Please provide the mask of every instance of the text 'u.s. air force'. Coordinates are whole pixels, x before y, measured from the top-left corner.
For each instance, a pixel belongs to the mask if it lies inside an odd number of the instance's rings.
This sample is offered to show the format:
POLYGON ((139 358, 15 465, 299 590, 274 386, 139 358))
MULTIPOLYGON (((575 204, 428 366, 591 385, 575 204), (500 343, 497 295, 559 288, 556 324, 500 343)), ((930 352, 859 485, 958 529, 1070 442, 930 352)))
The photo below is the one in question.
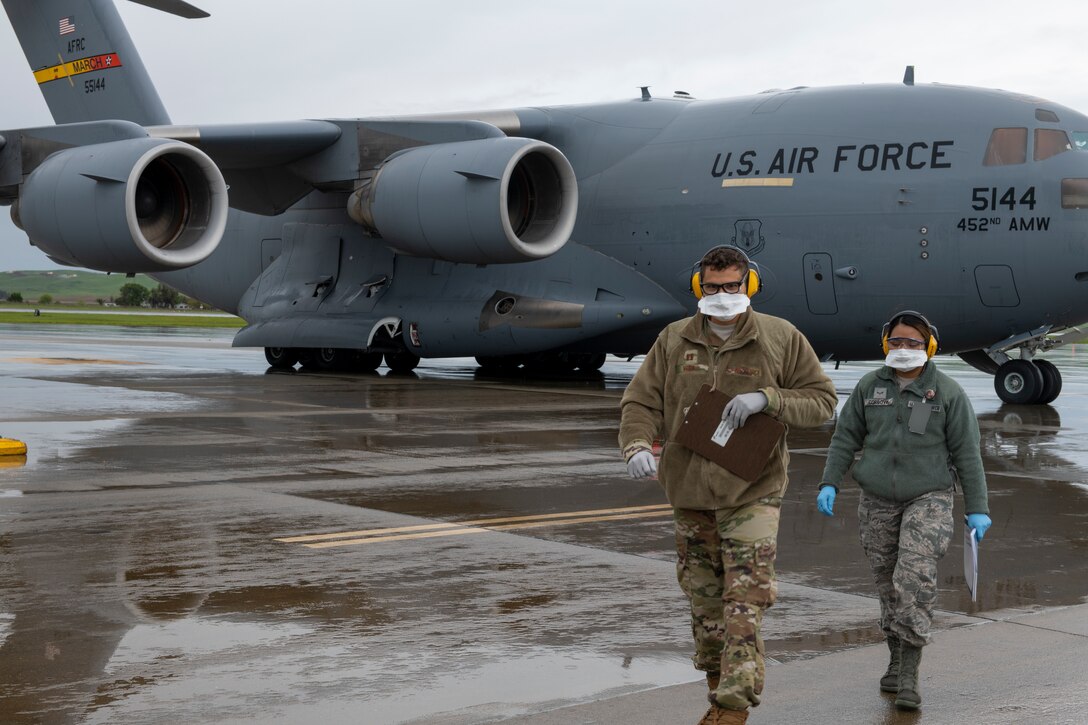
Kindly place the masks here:
POLYGON ((725 151, 717 153, 711 166, 711 173, 714 178, 768 175, 790 175, 813 174, 821 170, 828 170, 832 173, 853 170, 864 172, 889 172, 930 169, 951 169, 953 164, 948 155, 955 143, 950 140, 883 143, 885 144, 841 144, 830 151, 813 146, 779 148, 767 154, 750 148, 739 152, 725 151))

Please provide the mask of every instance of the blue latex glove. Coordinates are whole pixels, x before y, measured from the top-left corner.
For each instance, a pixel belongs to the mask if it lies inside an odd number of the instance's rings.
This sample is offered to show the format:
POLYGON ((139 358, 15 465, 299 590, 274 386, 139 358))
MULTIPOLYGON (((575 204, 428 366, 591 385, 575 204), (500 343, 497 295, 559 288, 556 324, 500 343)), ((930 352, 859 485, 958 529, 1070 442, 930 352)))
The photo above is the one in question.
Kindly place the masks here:
POLYGON ((643 450, 633 455, 628 461, 627 466, 629 474, 632 478, 639 479, 653 476, 657 474, 657 468, 656 461, 651 451, 643 450))
POLYGON ((833 516, 833 507, 836 496, 836 490, 834 486, 828 485, 823 485, 817 497, 817 507, 820 512, 828 516, 833 516))
POLYGON ((728 403, 722 413, 722 420, 728 423, 731 427, 736 428, 742 427, 750 415, 764 410, 768 403, 767 397, 764 393, 757 391, 734 396, 728 403))
POLYGON ((992 524, 990 517, 986 514, 976 513, 967 515, 967 524, 968 529, 974 529, 975 533, 976 541, 981 542, 985 533, 992 524))

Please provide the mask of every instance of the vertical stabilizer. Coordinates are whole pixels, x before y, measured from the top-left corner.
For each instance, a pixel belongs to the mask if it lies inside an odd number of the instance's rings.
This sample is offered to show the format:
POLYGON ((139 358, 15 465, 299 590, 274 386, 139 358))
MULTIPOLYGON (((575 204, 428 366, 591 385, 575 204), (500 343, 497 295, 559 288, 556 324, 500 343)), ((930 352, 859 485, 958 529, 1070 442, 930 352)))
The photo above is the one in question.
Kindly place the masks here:
POLYGON ((56 124, 113 119, 127 120, 143 125, 165 125, 171 122, 112 0, 1 0, 56 124))

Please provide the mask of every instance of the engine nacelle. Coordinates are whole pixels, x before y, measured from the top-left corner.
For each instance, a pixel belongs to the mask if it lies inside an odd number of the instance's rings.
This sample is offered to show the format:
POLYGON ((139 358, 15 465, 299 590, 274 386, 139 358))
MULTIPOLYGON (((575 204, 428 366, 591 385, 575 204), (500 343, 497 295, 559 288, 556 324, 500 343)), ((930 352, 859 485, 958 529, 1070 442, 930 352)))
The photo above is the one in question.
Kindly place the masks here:
POLYGON ((11 218, 27 233, 33 244, 58 261, 80 267, 113 272, 152 272, 186 268, 206 259, 215 249, 225 230, 228 208, 227 187, 219 170, 205 153, 188 144, 162 139, 138 138, 71 148, 54 153, 42 162, 23 183, 11 218))
POLYGON ((437 144, 408 149, 389 156, 369 184, 353 192, 347 208, 352 218, 378 235, 393 250, 403 254, 474 264, 525 262, 550 256, 563 247, 573 230, 577 209, 577 181, 570 163, 558 149, 543 142, 522 138, 491 138, 479 140, 437 144))

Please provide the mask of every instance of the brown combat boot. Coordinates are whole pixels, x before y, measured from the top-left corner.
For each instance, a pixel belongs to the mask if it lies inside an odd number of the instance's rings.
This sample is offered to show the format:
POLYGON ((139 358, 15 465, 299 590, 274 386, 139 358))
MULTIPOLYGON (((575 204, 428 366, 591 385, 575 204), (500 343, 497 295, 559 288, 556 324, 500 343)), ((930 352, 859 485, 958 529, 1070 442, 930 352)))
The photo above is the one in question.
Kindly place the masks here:
POLYGON ((919 670, 922 648, 912 646, 903 641, 901 648, 901 658, 898 685, 898 690, 895 703, 899 708, 914 710, 920 708, 921 700, 919 689, 919 670))
POLYGON ((880 690, 884 692, 897 693, 899 689, 899 679, 901 652, 901 641, 896 637, 888 635, 886 640, 890 653, 890 659, 889 664, 885 673, 880 680, 880 690))
POLYGON ((748 710, 736 710, 725 708, 713 702, 709 709, 697 725, 744 725, 748 717, 748 710))
POLYGON ((706 679, 709 691, 712 694, 717 690, 720 682, 720 673, 716 673, 706 672, 706 679))

